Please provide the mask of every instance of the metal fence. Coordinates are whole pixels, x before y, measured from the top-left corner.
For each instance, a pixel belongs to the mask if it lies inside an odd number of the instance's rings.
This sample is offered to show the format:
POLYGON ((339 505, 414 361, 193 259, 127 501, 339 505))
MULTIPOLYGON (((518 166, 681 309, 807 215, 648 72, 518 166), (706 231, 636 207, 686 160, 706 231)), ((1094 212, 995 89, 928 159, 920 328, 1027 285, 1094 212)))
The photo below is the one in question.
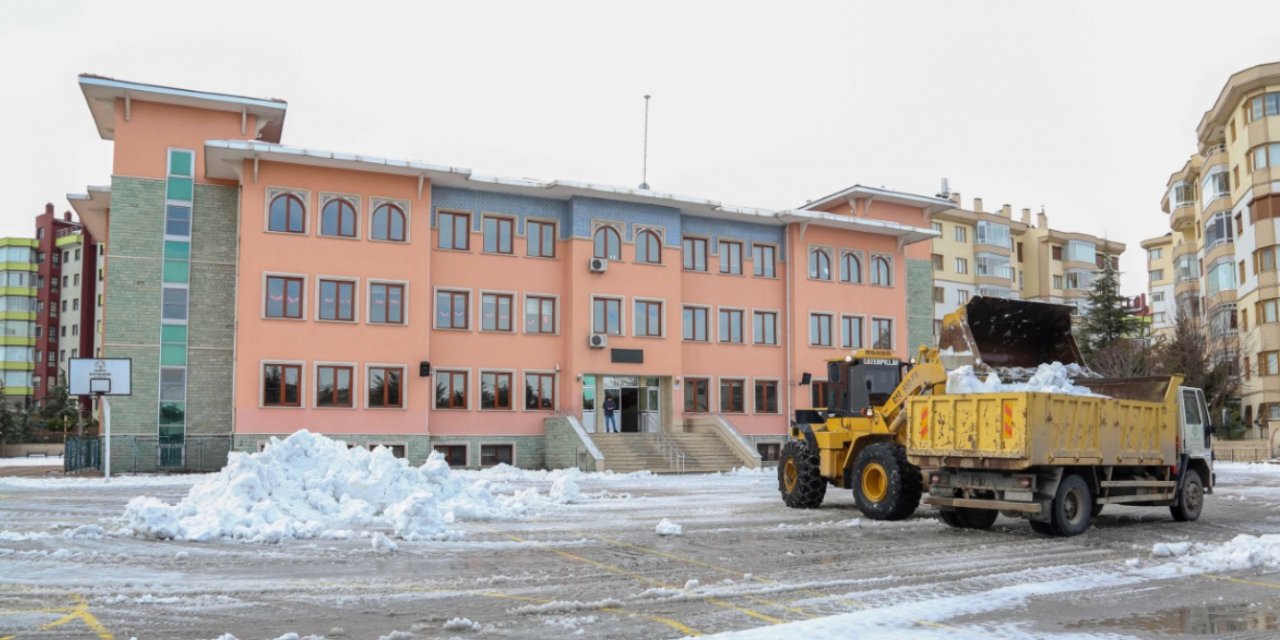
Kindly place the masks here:
MULTIPOLYGON (((210 472, 220 470, 227 462, 228 454, 232 448, 232 436, 189 436, 182 438, 162 438, 158 436, 112 436, 112 473, 143 472, 210 472)), ((89 469, 102 470, 102 439, 98 437, 69 437, 64 447, 64 470, 68 472, 89 469)))
POLYGON ((90 469, 100 470, 102 465, 101 452, 101 438, 92 436, 86 437, 78 437, 72 436, 66 438, 63 457, 64 465, 64 472, 72 472, 90 469))

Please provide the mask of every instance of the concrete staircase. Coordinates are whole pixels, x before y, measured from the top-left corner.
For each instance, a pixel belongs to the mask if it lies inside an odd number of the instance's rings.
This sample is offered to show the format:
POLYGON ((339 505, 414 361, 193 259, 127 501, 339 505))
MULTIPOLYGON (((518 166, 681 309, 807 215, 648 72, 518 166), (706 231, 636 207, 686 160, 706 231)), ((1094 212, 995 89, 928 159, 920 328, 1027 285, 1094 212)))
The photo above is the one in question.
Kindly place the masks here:
MULTIPOLYGON (((657 434, 645 433, 593 433, 591 438, 603 455, 605 468, 617 472, 629 472, 647 469, 656 473, 677 473, 681 470, 669 464, 657 434)), ((730 470, 743 464, 730 447, 714 432, 700 430, 692 432, 670 432, 665 434, 685 456, 685 473, 703 473, 730 470)))

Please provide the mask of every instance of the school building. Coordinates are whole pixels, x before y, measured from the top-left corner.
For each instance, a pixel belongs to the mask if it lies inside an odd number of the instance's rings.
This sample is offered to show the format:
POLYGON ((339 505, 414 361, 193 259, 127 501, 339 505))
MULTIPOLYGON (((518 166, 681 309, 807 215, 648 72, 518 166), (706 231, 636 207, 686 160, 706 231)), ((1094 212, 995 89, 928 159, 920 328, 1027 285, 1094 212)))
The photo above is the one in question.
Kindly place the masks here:
POLYGON ((856 185, 790 210, 748 208, 651 191, 574 182, 483 176, 468 169, 282 145, 286 102, 127 82, 85 74, 78 80, 101 138, 112 141, 113 167, 110 184, 71 198, 88 230, 106 246, 102 356, 132 358, 133 396, 111 398, 114 469, 220 467, 227 449, 253 451, 270 438, 306 428, 361 446, 383 444, 418 464, 435 448, 459 465, 576 466, 622 469, 681 458, 692 466, 717 441, 735 466, 774 456, 794 408, 810 407, 822 387, 826 361, 865 345, 891 349, 905 359, 932 337, 931 215, 954 206, 948 200, 856 185), (605 435, 602 405, 613 396, 623 435, 605 435), (708 442, 686 440, 698 431, 708 442))

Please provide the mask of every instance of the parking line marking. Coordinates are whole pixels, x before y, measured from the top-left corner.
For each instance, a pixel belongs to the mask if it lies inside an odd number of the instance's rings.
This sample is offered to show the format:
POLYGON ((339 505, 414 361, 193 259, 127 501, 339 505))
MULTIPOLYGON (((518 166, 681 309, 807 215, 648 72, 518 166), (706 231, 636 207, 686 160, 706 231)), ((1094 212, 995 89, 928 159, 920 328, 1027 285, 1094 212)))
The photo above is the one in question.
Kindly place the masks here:
MULTIPOLYGON (((680 590, 681 588, 610 564, 558 549, 547 548, 547 550, 568 559, 591 565, 612 573, 629 577, 642 582, 665 589, 680 590)), ((773 624, 782 624, 784 620, 745 607, 741 607, 715 598, 707 598, 705 601, 716 606, 734 610, 756 619, 773 624)), ((505 534, 511 539, 522 543, 526 540, 511 534, 505 534)))
POLYGON ((1275 589, 1280 589, 1280 584, 1268 583, 1243 579, 1229 576, 1223 576, 1205 573, 1200 575, 1213 580, 1221 580, 1239 583, 1254 586, 1275 589))

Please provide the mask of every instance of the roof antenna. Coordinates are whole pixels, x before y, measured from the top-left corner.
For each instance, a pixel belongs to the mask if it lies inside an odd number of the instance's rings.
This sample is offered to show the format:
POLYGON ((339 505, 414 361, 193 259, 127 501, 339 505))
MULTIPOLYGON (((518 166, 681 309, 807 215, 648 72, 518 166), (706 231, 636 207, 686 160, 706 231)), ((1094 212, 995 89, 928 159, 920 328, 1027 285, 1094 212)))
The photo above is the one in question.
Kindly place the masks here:
POLYGON ((644 95, 645 104, 643 158, 642 175, 642 182, 638 188, 642 190, 649 190, 650 188, 647 182, 647 154, 648 132, 649 110, 649 102, 651 97, 648 93, 644 95))

